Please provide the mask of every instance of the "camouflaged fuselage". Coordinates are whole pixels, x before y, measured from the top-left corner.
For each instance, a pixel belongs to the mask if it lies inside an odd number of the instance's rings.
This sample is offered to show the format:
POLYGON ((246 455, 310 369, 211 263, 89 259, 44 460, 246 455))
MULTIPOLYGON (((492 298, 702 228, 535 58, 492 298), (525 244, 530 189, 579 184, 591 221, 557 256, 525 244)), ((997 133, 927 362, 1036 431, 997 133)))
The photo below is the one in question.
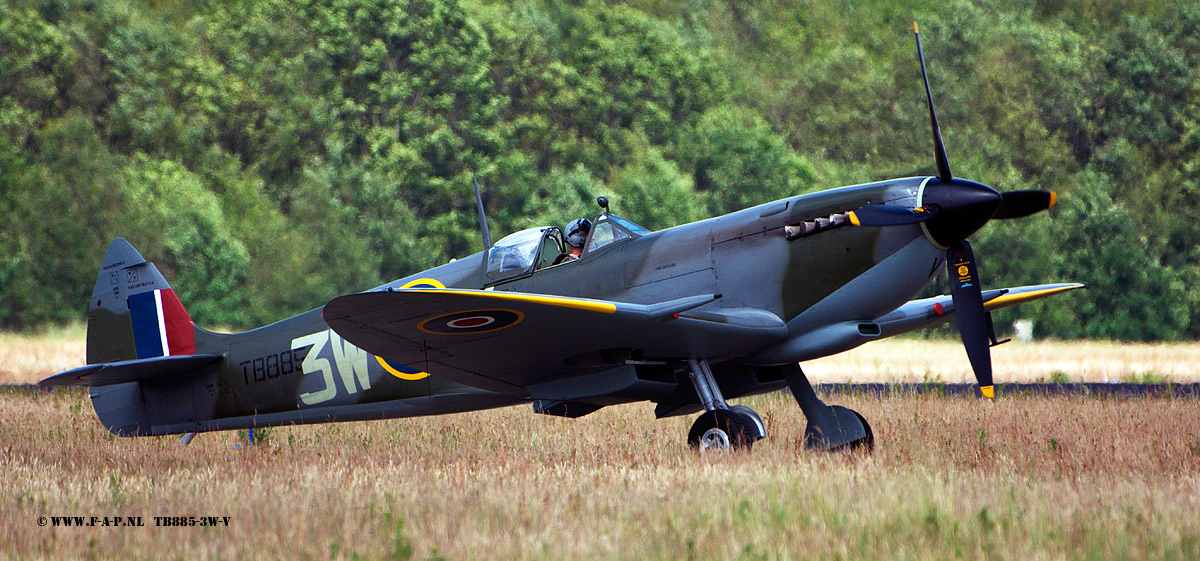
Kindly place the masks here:
MULTIPOLYGON (((420 287, 485 289, 650 304, 699 295, 722 295, 696 312, 748 309, 765 310, 787 323, 787 334, 774 340, 725 341, 713 360, 718 379, 732 396, 779 388, 778 381, 747 380, 740 365, 757 356, 765 364, 790 358, 787 342, 834 322, 871 321, 897 308, 922 290, 940 270, 943 251, 932 244, 920 225, 884 228, 825 226, 820 231, 797 237, 789 235, 789 226, 812 224, 868 204, 917 205, 922 178, 910 178, 840 188, 783 199, 719 217, 654 232, 638 233, 589 251, 576 261, 539 269, 532 267, 501 279, 489 275, 484 254, 475 254, 384 285, 374 290, 420 287)), ((282 424, 374 419, 446 413, 512 405, 529 399, 528 392, 490 392, 426 373, 427 364, 393 364, 353 346, 328 327, 319 309, 248 332, 224 336, 196 329, 196 354, 221 356, 202 371, 183 376, 94 387, 92 393, 98 414, 111 431, 124 435, 167 434, 282 424)), ((610 399, 614 402, 689 397, 690 387, 668 377, 610 399)), ((123 326, 128 322, 117 308, 95 307, 89 315, 92 327, 123 326)), ((588 325, 580 325, 580 337, 586 337, 588 325)), ((601 214, 596 225, 610 219, 601 214)))

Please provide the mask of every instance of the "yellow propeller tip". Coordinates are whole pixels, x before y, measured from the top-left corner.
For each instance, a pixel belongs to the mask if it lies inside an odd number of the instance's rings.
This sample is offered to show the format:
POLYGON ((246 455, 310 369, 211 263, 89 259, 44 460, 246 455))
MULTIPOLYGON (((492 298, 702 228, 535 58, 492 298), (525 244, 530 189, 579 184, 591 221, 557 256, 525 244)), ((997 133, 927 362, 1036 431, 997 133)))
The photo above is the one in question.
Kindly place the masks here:
POLYGON ((983 396, 989 399, 994 399, 994 386, 989 385, 987 386, 980 386, 980 390, 983 396))
POLYGON ((861 226, 861 222, 854 211, 847 212, 847 216, 853 226, 861 226))
POLYGON ((918 25, 916 21, 913 22, 914 33, 919 33, 919 30, 918 25))
POLYGON ((1050 200, 1048 208, 1053 208, 1056 203, 1057 197, 1055 192, 1050 192, 1050 200))

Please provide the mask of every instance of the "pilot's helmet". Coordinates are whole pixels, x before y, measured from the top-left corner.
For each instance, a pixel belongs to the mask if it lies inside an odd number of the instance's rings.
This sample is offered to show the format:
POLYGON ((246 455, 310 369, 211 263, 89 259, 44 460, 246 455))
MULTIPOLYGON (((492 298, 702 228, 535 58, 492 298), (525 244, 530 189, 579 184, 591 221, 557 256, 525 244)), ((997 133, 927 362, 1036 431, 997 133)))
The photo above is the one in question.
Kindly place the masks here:
POLYGON ((569 223, 566 228, 567 242, 573 247, 582 247, 591 229, 592 224, 587 218, 575 220, 569 223))

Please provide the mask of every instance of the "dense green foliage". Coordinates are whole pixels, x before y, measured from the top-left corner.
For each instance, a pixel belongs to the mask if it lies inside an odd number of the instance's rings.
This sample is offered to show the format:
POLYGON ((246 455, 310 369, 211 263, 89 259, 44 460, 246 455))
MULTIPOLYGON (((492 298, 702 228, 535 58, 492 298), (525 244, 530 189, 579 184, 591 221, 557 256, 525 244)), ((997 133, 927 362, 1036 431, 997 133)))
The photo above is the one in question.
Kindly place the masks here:
POLYGON ((987 284, 998 286, 1070 280, 1088 282, 1092 290, 1022 308, 1043 335, 1151 340, 1199 337, 1200 230, 1194 224, 1200 196, 1200 10, 1193 2, 1040 1, 1031 3, 762 1, 614 2, 447 0, 264 0, 143 3, 124 0, 6 0, 0 8, 0 318, 0 327, 23 328, 80 317, 107 241, 124 236, 166 272, 197 321, 245 328, 314 307, 343 292, 361 289, 480 250, 470 176, 479 173, 494 235, 593 212, 593 196, 608 194, 619 212, 651 228, 666 227, 793 194, 853 183, 933 172, 927 119, 909 21, 920 20, 942 125, 955 173, 1005 190, 1048 187, 1061 195, 1057 208, 1029 220, 994 222, 974 238, 987 284))

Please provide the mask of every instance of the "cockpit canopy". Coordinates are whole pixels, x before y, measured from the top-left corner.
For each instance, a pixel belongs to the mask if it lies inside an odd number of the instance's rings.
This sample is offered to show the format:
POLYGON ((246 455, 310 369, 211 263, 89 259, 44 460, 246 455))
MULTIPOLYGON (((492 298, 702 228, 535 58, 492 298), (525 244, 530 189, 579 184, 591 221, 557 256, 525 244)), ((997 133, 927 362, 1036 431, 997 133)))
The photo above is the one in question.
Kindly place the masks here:
POLYGON ((602 215, 596 221, 585 246, 585 253, 593 252, 611 244, 627 239, 638 237, 650 233, 650 231, 621 217, 613 215, 602 215))
MULTIPOLYGON (((559 227, 536 227, 515 232, 497 241, 489 251, 487 263, 487 276, 495 281, 530 273, 555 265, 558 258, 566 252, 563 233, 559 227)), ((609 214, 602 214, 595 221, 584 247, 583 258, 613 244, 648 234, 649 230, 623 218, 609 214)))
POLYGON ((500 278, 529 270, 540 253, 551 254, 548 258, 552 260, 562 253, 562 233, 558 227, 536 227, 519 231, 509 235, 496 242, 490 251, 488 259, 488 275, 494 278, 500 278))

